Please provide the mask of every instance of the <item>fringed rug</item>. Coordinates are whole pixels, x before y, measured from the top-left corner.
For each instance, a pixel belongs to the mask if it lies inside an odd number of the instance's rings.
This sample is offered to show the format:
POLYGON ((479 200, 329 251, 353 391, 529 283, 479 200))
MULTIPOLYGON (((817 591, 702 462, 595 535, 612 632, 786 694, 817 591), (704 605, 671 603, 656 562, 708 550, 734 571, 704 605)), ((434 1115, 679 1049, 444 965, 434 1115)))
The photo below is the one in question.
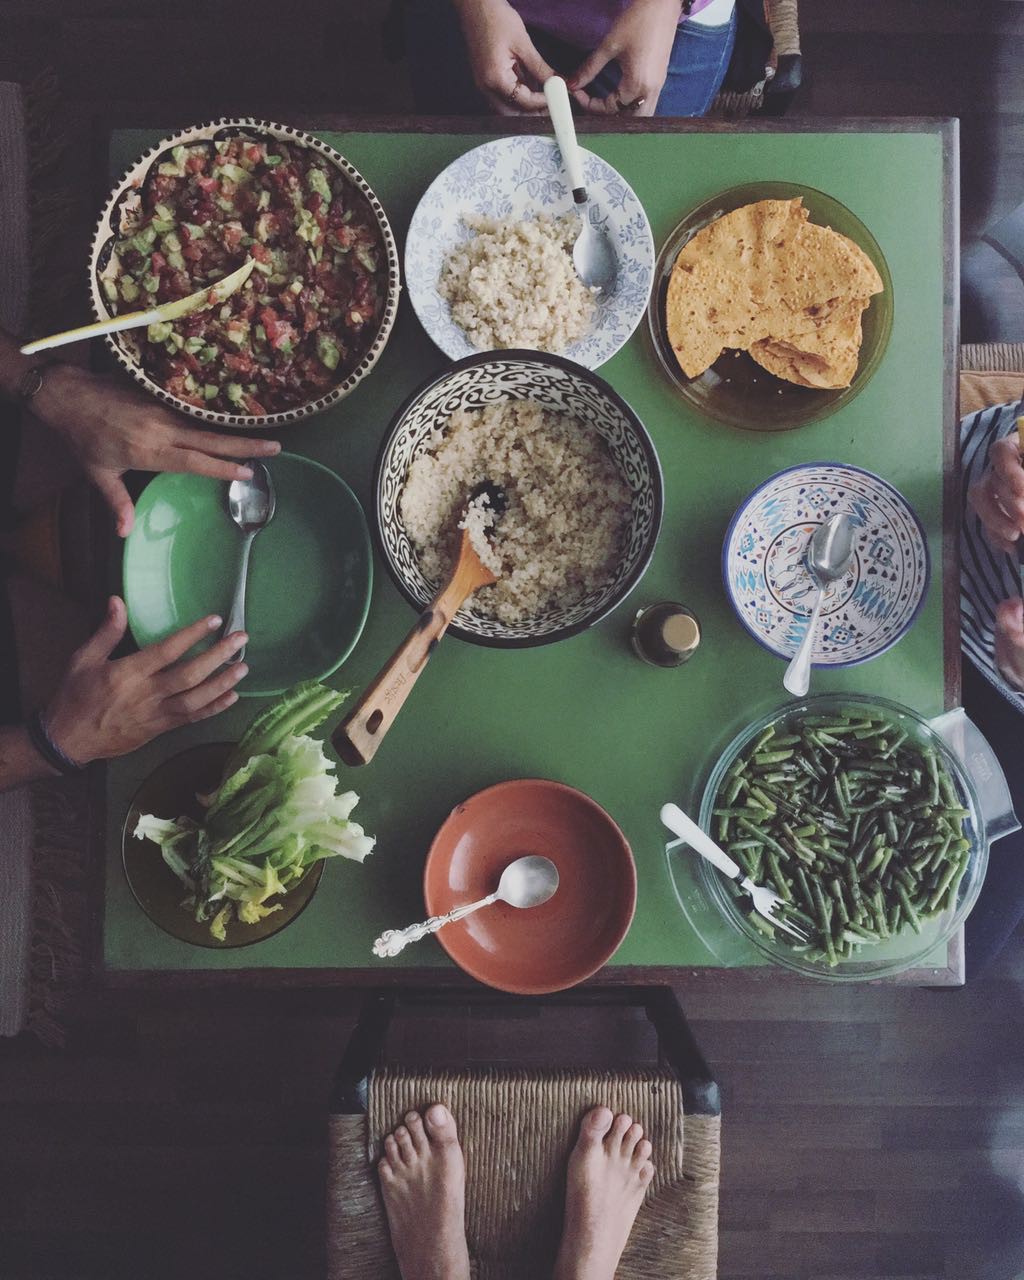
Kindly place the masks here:
MULTIPOLYGON (((0 796, 0 853, 5 868, 0 902, 0 1034, 13 1035, 26 1028, 48 1044, 61 1045, 75 996, 85 982, 90 882, 98 870, 87 865, 90 822, 87 781, 83 777, 49 780, 0 796)), ((82 293, 80 271, 73 278, 65 249, 81 198, 64 185, 63 164, 68 144, 60 129, 57 85, 54 73, 47 73, 29 86, 0 84, 0 319, 12 332, 52 330, 68 318, 69 301, 82 293)), ((0 635, 0 682, 5 682, 4 718, 17 719, 17 680, 11 627, 5 624, 0 635)), ((4 441, 8 474, 13 470, 15 423, 4 441)))

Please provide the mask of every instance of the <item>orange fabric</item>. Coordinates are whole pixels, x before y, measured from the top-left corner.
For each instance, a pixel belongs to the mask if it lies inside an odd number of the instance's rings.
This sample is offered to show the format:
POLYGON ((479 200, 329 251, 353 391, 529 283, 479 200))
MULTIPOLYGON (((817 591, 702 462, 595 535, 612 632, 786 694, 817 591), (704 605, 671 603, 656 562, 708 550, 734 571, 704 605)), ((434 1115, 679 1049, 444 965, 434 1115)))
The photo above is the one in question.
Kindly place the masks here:
POLYGON ((962 417, 987 407, 1020 399, 1024 388, 1024 377, 1018 372, 983 372, 963 371, 960 376, 960 413, 962 417))

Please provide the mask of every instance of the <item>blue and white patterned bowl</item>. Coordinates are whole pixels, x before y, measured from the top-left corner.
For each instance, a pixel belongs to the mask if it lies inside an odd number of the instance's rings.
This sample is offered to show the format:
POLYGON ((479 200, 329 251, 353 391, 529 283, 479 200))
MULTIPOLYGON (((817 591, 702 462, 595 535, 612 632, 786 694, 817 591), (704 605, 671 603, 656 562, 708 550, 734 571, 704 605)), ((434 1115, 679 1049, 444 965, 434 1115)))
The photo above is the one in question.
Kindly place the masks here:
POLYGON ((545 409, 572 415, 600 436, 633 495, 630 520, 619 560, 609 580, 572 604, 557 605, 518 624, 503 622, 476 610, 472 597, 457 613, 448 633, 484 646, 518 648, 547 644, 570 637, 594 625, 619 605, 643 577, 654 553, 663 513, 663 476, 654 444, 636 413, 601 377, 561 357, 523 350, 473 354, 431 378, 397 410, 378 454, 374 476, 375 532, 386 567, 400 593, 419 611, 434 598, 437 586, 425 580, 401 515, 400 502, 411 464, 428 447, 432 433, 458 410, 475 410, 512 400, 528 400, 545 409))
POLYGON ((918 517, 902 495, 884 479, 852 465, 825 462, 800 465, 777 473, 753 492, 732 517, 723 545, 723 574, 726 590, 741 622, 766 649, 787 660, 794 654, 804 634, 813 600, 813 584, 804 561, 809 542, 816 528, 838 512, 850 512, 855 524, 853 565, 845 577, 828 588, 813 652, 815 666, 847 667, 874 658, 892 647, 912 626, 926 594, 930 571, 926 537, 918 517))
MULTIPOLYGON (((473 237, 462 219, 465 214, 524 219, 544 213, 557 217, 572 212, 574 204, 557 145, 548 137, 514 136, 491 141, 466 152, 440 173, 421 198, 410 223, 405 252, 406 281, 410 300, 426 332, 447 356, 457 359, 477 352, 461 328, 452 321, 449 305, 437 291, 443 261, 453 247, 473 237)), ((585 180, 590 198, 590 220, 608 233, 618 252, 618 274, 614 290, 598 298, 595 321, 590 333, 559 354, 591 369, 602 365, 624 345, 645 313, 652 285, 655 259, 654 243, 646 213, 632 188, 609 164, 589 151, 582 150, 585 180)))

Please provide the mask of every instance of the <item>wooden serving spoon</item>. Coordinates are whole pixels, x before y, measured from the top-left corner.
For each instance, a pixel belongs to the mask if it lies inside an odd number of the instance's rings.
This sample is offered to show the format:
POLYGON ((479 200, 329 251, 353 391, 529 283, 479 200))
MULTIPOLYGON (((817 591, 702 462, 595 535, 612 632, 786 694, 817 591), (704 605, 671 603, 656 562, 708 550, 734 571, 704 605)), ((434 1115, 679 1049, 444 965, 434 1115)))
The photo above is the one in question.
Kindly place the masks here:
MULTIPOLYGON (((497 576, 482 563, 471 542, 468 529, 463 528, 458 559, 449 578, 433 601, 421 614, 415 626, 332 736, 332 744, 339 757, 349 766, 364 765, 370 761, 402 708, 412 688, 458 610, 474 592, 497 581, 497 576)), ((470 502, 485 493, 495 517, 500 517, 506 506, 503 490, 484 481, 472 491, 470 502)))

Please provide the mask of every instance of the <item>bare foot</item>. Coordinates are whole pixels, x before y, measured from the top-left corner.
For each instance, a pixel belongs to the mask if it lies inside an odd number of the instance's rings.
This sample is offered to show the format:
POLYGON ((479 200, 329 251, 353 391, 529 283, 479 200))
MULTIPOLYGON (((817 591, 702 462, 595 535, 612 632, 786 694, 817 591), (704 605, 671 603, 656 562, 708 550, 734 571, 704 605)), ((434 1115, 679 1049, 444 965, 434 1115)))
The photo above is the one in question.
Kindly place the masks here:
POLYGON ((606 1106, 590 1110, 581 1122, 580 1134, 569 1161, 564 1231, 555 1270, 555 1280, 612 1280, 647 1189, 654 1175, 650 1142, 643 1137, 643 1129, 627 1115, 614 1116, 606 1106))
POLYGON ((408 1113, 403 1124, 384 1140, 385 1157, 377 1165, 393 1246, 403 1280, 469 1280, 470 1272, 465 1230, 465 1166, 453 1116, 443 1105, 433 1104, 422 1117, 417 1111, 408 1113))

